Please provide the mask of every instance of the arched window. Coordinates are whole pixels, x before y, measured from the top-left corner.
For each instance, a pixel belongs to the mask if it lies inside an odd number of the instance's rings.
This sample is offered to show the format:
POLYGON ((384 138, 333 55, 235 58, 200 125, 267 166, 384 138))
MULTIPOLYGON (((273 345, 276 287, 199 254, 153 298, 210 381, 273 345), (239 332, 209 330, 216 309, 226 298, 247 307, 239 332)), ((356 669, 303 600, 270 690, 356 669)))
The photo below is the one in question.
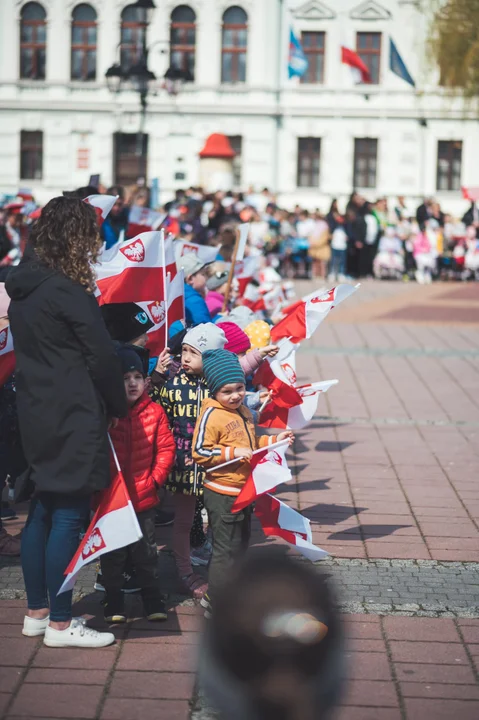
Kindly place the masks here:
POLYGON ((96 79, 97 26, 96 22, 97 18, 97 14, 93 7, 87 4, 80 4, 74 8, 72 15, 71 61, 71 80, 91 81, 96 79))
POLYGON ((120 61, 122 69, 127 71, 141 59, 144 44, 147 25, 145 14, 142 9, 134 5, 129 5, 122 10, 121 19, 121 48, 120 61))
POLYGON ((185 71, 189 71, 193 77, 195 64, 196 16, 193 10, 189 7, 185 5, 180 5, 173 10, 171 14, 170 39, 170 66, 185 71))
POLYGON ((221 79, 223 83, 238 82, 246 82, 246 62, 247 40, 247 14, 241 7, 234 6, 227 9, 223 15, 222 38, 222 72, 221 79))
POLYGON ((31 2, 25 5, 21 10, 20 31, 20 77, 24 79, 41 80, 45 80, 46 48, 46 13, 43 7, 39 3, 31 2))

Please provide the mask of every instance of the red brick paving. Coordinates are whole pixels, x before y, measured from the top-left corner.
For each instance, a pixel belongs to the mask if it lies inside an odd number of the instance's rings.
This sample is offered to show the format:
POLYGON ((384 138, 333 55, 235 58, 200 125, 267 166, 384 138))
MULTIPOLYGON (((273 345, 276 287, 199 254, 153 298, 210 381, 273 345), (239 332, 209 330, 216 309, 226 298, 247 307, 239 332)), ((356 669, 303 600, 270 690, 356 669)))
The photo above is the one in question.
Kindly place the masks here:
MULTIPOLYGON (((478 286, 424 288, 368 284, 350 322, 351 312, 338 310, 310 342, 317 347, 391 350, 390 354, 298 354, 299 377, 312 380, 339 377, 340 385, 319 401, 318 414, 346 418, 342 423, 315 422, 300 435, 296 465, 298 469, 297 488, 289 487, 279 495, 311 517, 314 540, 340 558, 412 558, 479 561, 479 510, 477 425, 479 421, 479 369, 476 358, 397 355, 395 349, 479 351, 479 326, 426 325, 427 315, 445 320, 444 306, 452 301, 450 312, 461 312, 461 322, 466 321, 462 305, 478 299, 478 286), (405 322, 371 323, 371 318, 400 311, 405 322), (389 418, 400 424, 374 423, 389 418)), ((111 720, 154 717, 160 720, 185 720, 189 717, 201 623, 197 608, 179 607, 166 625, 153 627, 144 620, 118 631, 118 645, 102 650, 58 650, 42 647, 39 640, 20 637, 23 601, 0 602, 0 719, 15 720, 22 718, 95 718, 111 720)), ((349 683, 334 720, 475 720, 479 715, 479 620, 347 615, 345 621, 349 683)), ((100 615, 100 608, 94 603, 90 613, 100 615)))

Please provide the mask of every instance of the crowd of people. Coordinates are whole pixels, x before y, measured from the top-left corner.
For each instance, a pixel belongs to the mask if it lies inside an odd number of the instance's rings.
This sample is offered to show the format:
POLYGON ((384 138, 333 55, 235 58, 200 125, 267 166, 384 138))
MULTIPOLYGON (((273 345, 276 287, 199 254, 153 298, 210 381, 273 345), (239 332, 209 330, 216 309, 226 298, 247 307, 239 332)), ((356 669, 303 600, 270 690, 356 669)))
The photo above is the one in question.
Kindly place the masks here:
MULTIPOLYGON (((311 277, 333 281, 372 277, 383 279, 415 280, 422 284, 437 279, 474 280, 479 278, 479 212, 474 201, 461 219, 445 213, 434 199, 428 198, 416 209, 407 206, 404 197, 398 197, 394 204, 382 197, 372 203, 354 191, 343 209, 334 198, 328 213, 311 212, 297 205, 292 211, 281 208, 272 193, 266 188, 262 191, 205 193, 202 188, 191 187, 186 190, 178 190, 174 198, 158 210, 167 217, 165 227, 177 237, 200 244, 221 246, 220 259, 230 261, 235 237, 234 228, 238 223, 249 222, 249 252, 268 256, 270 264, 285 278, 311 277)), ((26 191, 6 202, 0 212, 0 278, 3 267, 18 264, 32 223, 39 213, 32 196, 26 191)), ((114 186, 100 190, 119 198, 102 227, 102 237, 107 250, 120 240, 129 237, 129 218, 132 207, 148 208, 150 200, 148 188, 139 186, 129 187, 114 186)), ((97 188, 88 186, 67 194, 85 197, 98 192, 97 188)))

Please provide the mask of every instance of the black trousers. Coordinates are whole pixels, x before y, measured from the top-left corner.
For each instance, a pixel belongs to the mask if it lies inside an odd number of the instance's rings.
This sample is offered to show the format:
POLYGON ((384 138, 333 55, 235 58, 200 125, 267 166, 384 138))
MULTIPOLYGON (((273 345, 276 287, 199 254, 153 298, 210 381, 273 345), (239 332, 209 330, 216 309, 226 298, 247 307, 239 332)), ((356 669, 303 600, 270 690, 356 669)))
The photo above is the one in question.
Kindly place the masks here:
POLYGON ((127 568, 135 571, 144 603, 150 605, 161 599, 157 548, 155 536, 155 519, 156 507, 146 511, 136 514, 143 534, 142 539, 132 544, 101 556, 102 583, 105 588, 107 602, 121 604, 123 596, 121 591, 124 583, 123 574, 127 568))
POLYGON ((212 531, 212 539, 213 551, 209 567, 208 584, 208 595, 212 600, 224 580, 228 578, 228 573, 237 558, 247 550, 251 533, 251 520, 252 508, 248 507, 235 514, 230 511, 236 497, 219 494, 206 488, 204 488, 204 501, 208 514, 209 524, 212 531))

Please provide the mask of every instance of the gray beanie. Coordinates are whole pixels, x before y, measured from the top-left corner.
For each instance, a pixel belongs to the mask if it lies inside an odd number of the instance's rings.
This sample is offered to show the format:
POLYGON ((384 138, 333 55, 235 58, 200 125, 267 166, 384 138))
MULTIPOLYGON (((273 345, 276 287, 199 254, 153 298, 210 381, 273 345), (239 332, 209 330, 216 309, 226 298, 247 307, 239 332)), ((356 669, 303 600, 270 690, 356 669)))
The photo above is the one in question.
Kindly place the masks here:
POLYGON ((226 315, 219 318, 216 322, 232 322, 239 326, 242 330, 252 322, 258 319, 257 315, 252 310, 246 306, 237 306, 226 315))
POLYGON ((223 349, 226 342, 226 337, 224 331, 212 323, 203 323, 196 326, 187 332, 182 343, 190 346, 202 353, 208 350, 212 350, 223 349))

